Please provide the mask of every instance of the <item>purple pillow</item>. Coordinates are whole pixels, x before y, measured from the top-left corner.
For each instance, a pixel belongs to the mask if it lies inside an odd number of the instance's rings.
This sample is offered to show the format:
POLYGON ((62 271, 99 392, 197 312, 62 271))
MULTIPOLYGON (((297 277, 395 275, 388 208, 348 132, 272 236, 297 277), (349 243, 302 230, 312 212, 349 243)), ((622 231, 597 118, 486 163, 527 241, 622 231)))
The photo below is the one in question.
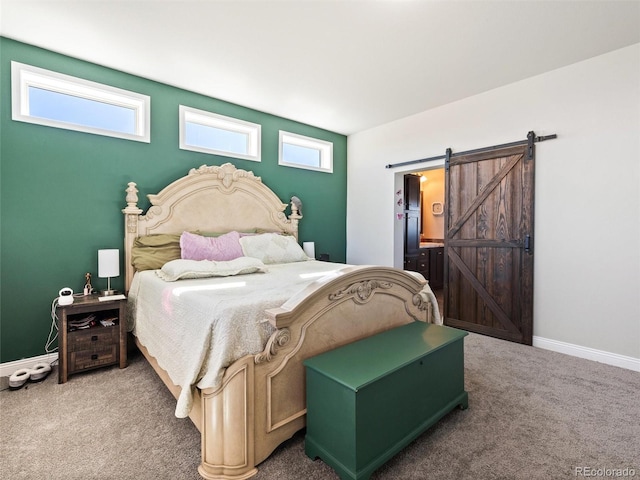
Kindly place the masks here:
POLYGON ((187 232, 183 232, 180 238, 181 255, 181 259, 194 260, 225 261, 229 261, 243 256, 243 252, 239 241, 240 235, 236 230, 217 237, 207 237, 187 232))

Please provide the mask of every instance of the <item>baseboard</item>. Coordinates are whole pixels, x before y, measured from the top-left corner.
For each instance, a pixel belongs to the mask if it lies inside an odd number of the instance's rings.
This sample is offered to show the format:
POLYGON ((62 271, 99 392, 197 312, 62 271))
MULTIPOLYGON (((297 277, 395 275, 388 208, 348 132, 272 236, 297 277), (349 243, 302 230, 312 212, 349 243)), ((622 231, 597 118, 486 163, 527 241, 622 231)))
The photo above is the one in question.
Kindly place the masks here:
POLYGON ((577 357, 595 361, 606 364, 635 371, 640 372, 640 359, 608 352, 550 339, 534 336, 533 339, 533 346, 577 357))
POLYGON ((58 352, 54 353, 39 356, 27 358, 19 360, 0 364, 0 377, 6 377, 11 375, 18 370, 25 368, 32 368, 36 364, 42 362, 51 363, 58 359, 58 352))
MULTIPOLYGON (((534 336, 532 346, 594 361, 635 371, 640 373, 640 359, 621 355, 546 338, 534 336)), ((43 355, 0 364, 0 376, 10 376, 16 371, 23 368, 30 368, 37 363, 42 362, 46 362, 50 363, 58 359, 58 353, 52 353, 43 355)))

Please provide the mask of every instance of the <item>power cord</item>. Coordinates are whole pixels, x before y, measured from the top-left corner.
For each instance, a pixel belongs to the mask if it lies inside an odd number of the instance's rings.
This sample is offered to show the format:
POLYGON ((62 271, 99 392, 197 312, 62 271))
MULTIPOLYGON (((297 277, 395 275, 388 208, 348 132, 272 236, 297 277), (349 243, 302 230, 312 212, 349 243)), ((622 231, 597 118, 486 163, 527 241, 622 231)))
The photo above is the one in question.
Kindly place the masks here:
MULTIPOLYGON (((51 310, 51 315, 52 321, 49 334, 47 341, 45 345, 45 353, 53 353, 58 351, 58 346, 51 348, 51 345, 57 340, 59 328, 58 327, 58 319, 56 311, 58 304, 58 296, 52 301, 51 310)), ((54 361, 52 364, 56 362, 54 361)))

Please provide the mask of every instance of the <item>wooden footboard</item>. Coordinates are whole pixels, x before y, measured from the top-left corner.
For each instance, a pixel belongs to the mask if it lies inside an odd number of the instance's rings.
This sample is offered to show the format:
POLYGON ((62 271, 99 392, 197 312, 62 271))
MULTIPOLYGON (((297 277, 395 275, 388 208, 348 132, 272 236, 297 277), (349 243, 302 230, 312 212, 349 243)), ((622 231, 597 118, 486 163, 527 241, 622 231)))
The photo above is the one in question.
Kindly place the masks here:
POLYGON ((277 446, 305 426, 306 411, 304 359, 391 328, 415 321, 431 321, 434 307, 419 293, 425 286, 425 281, 403 271, 384 267, 347 267, 330 280, 316 282, 281 307, 266 311, 267 319, 278 329, 272 336, 263 353, 244 357, 226 369, 221 388, 201 390, 199 397, 200 412, 192 417, 201 417, 199 428, 202 435, 202 462, 198 470, 205 479, 243 479, 253 476, 257 471, 256 466, 270 455, 277 446))

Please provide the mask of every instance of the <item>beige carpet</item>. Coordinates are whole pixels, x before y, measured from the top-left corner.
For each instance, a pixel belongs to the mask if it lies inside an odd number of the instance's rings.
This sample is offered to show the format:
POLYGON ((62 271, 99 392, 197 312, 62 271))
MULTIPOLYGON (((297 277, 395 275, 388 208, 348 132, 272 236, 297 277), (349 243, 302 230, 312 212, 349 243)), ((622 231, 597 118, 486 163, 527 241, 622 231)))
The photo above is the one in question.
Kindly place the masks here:
MULTIPOLYGON (((472 334, 465 338, 465 387, 469 394, 469 410, 454 410, 372 475, 371 480, 394 479, 572 479, 584 477, 584 473, 610 473, 596 478, 621 478, 615 474, 631 468, 640 479, 640 373, 478 335, 472 334)), ((149 479, 196 480, 199 460, 199 433, 189 421, 173 417, 175 401, 142 357, 134 354, 127 369, 109 368, 72 376, 67 384, 58 385, 56 370, 42 383, 29 385, 17 391, 3 390, 0 394, 0 478, 38 480, 149 479)), ((255 480, 295 480, 338 479, 337 475, 321 461, 308 458, 304 453, 304 436, 303 431, 284 444, 260 466, 255 480)))

